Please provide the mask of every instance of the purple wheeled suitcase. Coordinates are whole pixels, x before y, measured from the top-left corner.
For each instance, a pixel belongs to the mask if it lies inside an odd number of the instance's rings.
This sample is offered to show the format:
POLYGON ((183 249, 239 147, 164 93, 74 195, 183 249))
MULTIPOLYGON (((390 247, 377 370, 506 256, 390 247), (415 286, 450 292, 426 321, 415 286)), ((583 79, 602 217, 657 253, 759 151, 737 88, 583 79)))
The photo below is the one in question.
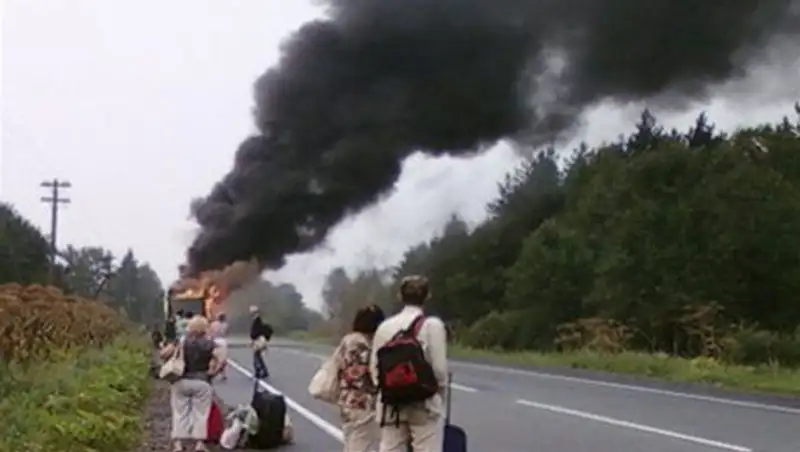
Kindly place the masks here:
MULTIPOLYGON (((467 452, 467 437, 464 429, 451 423, 451 410, 452 378, 452 372, 448 376, 448 384, 446 394, 446 406, 445 421, 442 452, 467 452)), ((410 443, 406 448, 407 452, 414 452, 410 443)))
POLYGON ((449 374, 446 398, 446 410, 443 445, 443 452, 467 452, 467 437, 464 429, 451 423, 451 410, 452 378, 452 373, 449 374))

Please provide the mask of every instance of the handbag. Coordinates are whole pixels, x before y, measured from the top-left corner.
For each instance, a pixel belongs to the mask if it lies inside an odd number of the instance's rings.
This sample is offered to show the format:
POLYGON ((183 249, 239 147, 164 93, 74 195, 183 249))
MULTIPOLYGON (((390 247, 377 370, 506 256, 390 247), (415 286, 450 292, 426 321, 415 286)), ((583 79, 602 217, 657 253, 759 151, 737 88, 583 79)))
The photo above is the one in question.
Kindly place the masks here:
POLYGON ((309 385, 309 394, 314 398, 332 404, 337 404, 340 392, 339 379, 339 354, 340 348, 339 348, 327 359, 326 359, 312 378, 309 385))
POLYGON ((232 450, 238 448, 244 429, 244 425, 242 421, 238 419, 234 419, 231 426, 224 430, 219 441, 220 447, 225 450, 232 450))
POLYGON ((172 356, 162 365, 159 371, 159 378, 167 381, 173 383, 178 380, 184 375, 185 369, 185 363, 182 352, 183 344, 179 343, 176 347, 176 349, 172 356))
POLYGON ((253 341, 253 346, 254 350, 258 351, 262 351, 267 349, 268 343, 267 339, 263 336, 259 336, 256 340, 253 341))

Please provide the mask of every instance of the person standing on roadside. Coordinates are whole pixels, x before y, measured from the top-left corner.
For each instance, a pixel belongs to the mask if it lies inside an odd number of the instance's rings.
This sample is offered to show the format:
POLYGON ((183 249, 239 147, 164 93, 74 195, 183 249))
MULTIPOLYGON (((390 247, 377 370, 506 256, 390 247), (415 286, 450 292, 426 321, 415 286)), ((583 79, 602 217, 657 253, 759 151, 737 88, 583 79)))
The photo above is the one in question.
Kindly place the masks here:
POLYGON ((183 375, 171 385, 172 434, 172 452, 182 452, 186 443, 194 443, 194 452, 208 452, 205 443, 207 436, 207 422, 213 399, 213 392, 210 382, 219 371, 221 364, 220 350, 208 336, 209 323, 203 316, 196 316, 189 320, 185 337, 176 343, 169 343, 160 351, 160 359, 167 360, 180 350, 185 366, 183 375))
POLYGON ((270 340, 273 334, 273 330, 271 326, 263 321, 259 308, 252 304, 249 309, 253 319, 251 325, 250 332, 251 346, 253 350, 253 365, 256 379, 265 379, 269 377, 269 372, 265 362, 264 355, 267 349, 270 340))
POLYGON ((381 428, 381 435, 378 452, 443 452, 443 439, 444 399, 448 377, 447 348, 447 333, 443 321, 436 317, 427 317, 422 308, 431 297, 428 279, 418 274, 402 278, 398 295, 403 307, 401 311, 385 320, 378 328, 374 336, 370 362, 371 374, 380 394, 376 410, 381 428), (413 402, 386 404, 387 394, 400 399, 397 394, 403 392, 403 386, 419 385, 426 393, 424 398, 412 392, 404 398, 413 402), (409 380, 409 371, 414 373, 414 379, 409 380), (387 361, 389 356, 400 360, 387 361))
POLYGON ((176 334, 177 340, 181 340, 186 334, 189 321, 190 317, 182 310, 178 310, 175 324, 176 326, 176 334))
POLYGON ((214 341, 217 346, 220 350, 220 354, 222 361, 219 373, 222 381, 227 381, 226 369, 228 344, 226 337, 227 328, 226 317, 224 313, 220 313, 211 324, 209 330, 209 335, 214 341))
POLYGON ((175 342, 177 339, 176 318, 171 313, 166 322, 164 334, 164 342, 175 342))
POLYGON ((220 313, 217 317, 217 321, 219 322, 220 328, 220 334, 225 337, 227 337, 228 327, 227 317, 225 313, 220 313))
POLYGON ((375 415, 375 405, 377 389, 370 375, 369 364, 373 335, 386 316, 378 305, 371 305, 361 309, 356 313, 352 326, 352 331, 343 337, 337 350, 337 362, 342 363, 339 369, 339 393, 338 404, 340 411, 344 444, 344 452, 372 452, 377 441, 378 431, 375 415))

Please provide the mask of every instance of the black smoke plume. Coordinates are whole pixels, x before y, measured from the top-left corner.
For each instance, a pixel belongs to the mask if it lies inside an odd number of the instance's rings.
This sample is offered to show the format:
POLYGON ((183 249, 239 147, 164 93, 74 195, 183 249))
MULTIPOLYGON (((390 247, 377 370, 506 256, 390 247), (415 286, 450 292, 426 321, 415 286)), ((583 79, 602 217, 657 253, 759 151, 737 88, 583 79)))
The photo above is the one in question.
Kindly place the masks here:
POLYGON ((330 0, 328 18, 305 24, 284 43, 279 63, 260 77, 255 85, 255 120, 261 134, 246 139, 236 153, 234 167, 205 198, 194 203, 192 211, 201 229, 187 256, 193 272, 220 268, 237 260, 257 259, 263 267, 280 268, 286 255, 312 250, 340 220, 372 203, 389 191, 398 177, 402 160, 412 152, 464 155, 483 149, 504 138, 536 144, 568 133, 582 111, 601 100, 630 101, 659 98, 677 102, 702 99, 712 85, 743 76, 748 65, 777 38, 796 39, 799 33, 796 0, 330 0))

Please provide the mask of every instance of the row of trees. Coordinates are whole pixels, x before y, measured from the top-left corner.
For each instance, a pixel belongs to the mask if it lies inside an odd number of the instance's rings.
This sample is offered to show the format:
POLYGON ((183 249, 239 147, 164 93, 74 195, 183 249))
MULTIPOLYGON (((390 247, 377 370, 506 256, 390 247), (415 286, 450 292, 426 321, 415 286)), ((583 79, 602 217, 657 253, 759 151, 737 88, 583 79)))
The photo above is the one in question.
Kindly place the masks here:
MULTIPOLYGON (((163 286, 157 275, 149 265, 138 260, 132 250, 128 250, 121 258, 117 259, 112 252, 101 247, 79 247, 69 246, 59 254, 55 283, 67 292, 90 298, 97 296, 135 322, 149 324, 164 321, 163 286)), ((22 217, 9 205, 0 203, 0 283, 16 282, 23 284, 47 284, 50 248, 48 242, 38 228, 22 217)))
MULTIPOLYGON (((760 338, 757 346, 772 353, 788 342, 798 346, 800 267, 800 120, 787 118, 777 124, 748 128, 729 134, 718 131, 703 114, 687 132, 666 129, 646 110, 631 135, 593 149, 584 144, 566 157, 552 149, 536 153, 502 182, 497 199, 488 206, 488 220, 472 229, 455 215, 436 239, 411 247, 396 268, 348 276, 341 268, 331 272, 323 295, 328 315, 345 320, 357 305, 372 301, 391 306, 397 278, 410 273, 425 273, 432 281, 434 297, 428 308, 451 324, 459 340, 472 345, 510 349, 566 347, 602 343, 597 337, 615 337, 613 348, 643 348, 690 355, 721 353, 723 338, 760 338)), ((781 355, 792 354, 800 363, 800 345, 781 355)))
POLYGON ((317 311, 307 308, 303 301, 303 297, 292 284, 275 284, 260 278, 234 291, 225 302, 225 310, 229 320, 229 327, 232 333, 239 334, 248 334, 251 318, 248 307, 253 306, 258 307, 265 321, 273 327, 276 334, 284 334, 294 331, 304 331, 316 328, 324 321, 323 316, 317 311))
POLYGON ((351 277, 344 268, 336 267, 327 276, 322 293, 323 301, 323 312, 326 318, 334 321, 323 326, 328 330, 324 332, 339 335, 346 331, 359 308, 367 305, 376 304, 388 313, 393 311, 397 306, 394 302, 397 298, 392 294, 393 277, 395 273, 390 269, 373 269, 362 271, 351 277))

